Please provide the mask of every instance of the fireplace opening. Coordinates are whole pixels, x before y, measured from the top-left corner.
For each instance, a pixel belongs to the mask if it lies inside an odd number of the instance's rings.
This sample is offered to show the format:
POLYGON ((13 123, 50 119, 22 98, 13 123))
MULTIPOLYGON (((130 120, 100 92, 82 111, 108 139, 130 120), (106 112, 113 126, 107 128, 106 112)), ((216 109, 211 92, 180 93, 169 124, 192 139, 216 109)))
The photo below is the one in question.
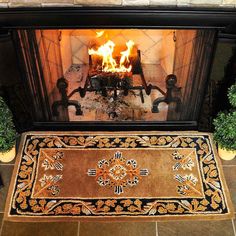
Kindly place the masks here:
MULTIPOLYGON (((80 121, 111 122, 135 121, 154 122, 197 120, 204 91, 210 59, 209 55, 212 53, 214 34, 215 30, 145 29, 54 29, 52 30, 19 30, 18 35, 23 58, 28 71, 32 71, 32 64, 27 61, 30 57, 35 60, 44 100, 46 104, 47 121, 57 121, 76 122, 80 121)), ((32 76, 29 72, 27 76, 32 76)))
POLYGON ((8 9, 1 9, 0 20, 1 30, 0 34, 1 64, 0 94, 11 109, 18 132, 30 130, 183 130, 191 130, 208 131, 212 130, 212 121, 215 115, 223 106, 226 91, 232 81, 233 69, 222 74, 227 63, 235 52, 231 52, 235 44, 235 12, 231 10, 176 8, 177 9, 141 7, 115 8, 111 7, 52 8, 8 9), (223 41, 229 45, 222 48, 223 52, 217 53, 223 41), (109 58, 105 57, 101 53, 106 47, 109 58))

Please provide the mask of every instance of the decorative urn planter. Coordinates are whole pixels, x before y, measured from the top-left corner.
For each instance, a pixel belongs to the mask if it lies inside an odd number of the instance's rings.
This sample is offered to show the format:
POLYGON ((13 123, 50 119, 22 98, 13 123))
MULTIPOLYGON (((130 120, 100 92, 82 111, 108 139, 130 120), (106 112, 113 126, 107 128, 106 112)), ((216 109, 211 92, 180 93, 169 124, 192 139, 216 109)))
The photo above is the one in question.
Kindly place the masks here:
POLYGON ((226 160, 233 160, 236 156, 236 150, 227 150, 218 146, 218 153, 221 159, 226 160))
POLYGON ((0 161, 5 163, 10 162, 15 158, 16 154, 16 151, 15 144, 9 151, 5 152, 0 152, 0 161))

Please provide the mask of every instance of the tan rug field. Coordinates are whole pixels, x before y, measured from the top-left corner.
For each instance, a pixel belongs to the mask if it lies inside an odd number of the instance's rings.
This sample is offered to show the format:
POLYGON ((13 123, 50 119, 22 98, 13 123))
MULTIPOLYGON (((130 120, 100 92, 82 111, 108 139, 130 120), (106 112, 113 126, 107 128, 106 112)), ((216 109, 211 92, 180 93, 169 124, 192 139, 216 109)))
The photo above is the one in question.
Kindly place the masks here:
POLYGON ((30 132, 23 134, 8 195, 4 219, 14 221, 97 221, 101 220, 110 221, 131 221, 188 220, 192 219, 199 220, 213 219, 217 220, 233 218, 233 211, 228 189, 225 182, 220 161, 217 155, 211 135, 207 133, 191 132, 30 132))

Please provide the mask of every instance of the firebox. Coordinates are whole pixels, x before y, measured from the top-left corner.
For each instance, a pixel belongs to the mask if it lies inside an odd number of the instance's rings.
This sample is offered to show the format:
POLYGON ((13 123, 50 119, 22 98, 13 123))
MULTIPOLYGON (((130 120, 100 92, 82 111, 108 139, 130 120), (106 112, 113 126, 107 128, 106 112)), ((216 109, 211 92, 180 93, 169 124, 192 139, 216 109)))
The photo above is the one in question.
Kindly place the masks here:
MULTIPOLYGON (((196 94, 201 94, 204 88, 204 81, 207 77, 205 67, 209 62, 207 55, 211 54, 214 32, 210 31, 184 30, 171 29, 167 30, 131 29, 100 30, 96 29, 74 29, 72 30, 35 30, 33 38, 25 32, 19 31, 20 39, 27 35, 30 43, 34 41, 38 53, 36 59, 40 64, 43 73, 41 77, 46 89, 45 93, 49 104, 49 114, 52 121, 159 121, 195 120, 198 114, 199 102, 196 94), (191 85, 197 82, 199 84, 197 90, 191 85), (201 74, 195 78, 200 68, 201 74)), ((25 56, 29 51, 27 45, 21 48, 25 56)), ((23 46, 26 41, 22 40, 23 46)))
MULTIPOLYGON (((96 8, 30 9, 1 10, 0 23, 5 41, 12 46, 12 52, 15 62, 16 77, 10 85, 2 79, 1 86, 1 92, 8 102, 13 112, 16 125, 20 131, 32 129, 114 129, 118 130, 131 129, 201 129, 199 123, 208 116, 214 114, 217 109, 213 107, 212 114, 203 111, 204 105, 211 89, 209 80, 211 68, 214 58, 216 46, 220 38, 234 38, 234 27, 236 20, 236 13, 229 10, 220 11, 212 10, 196 10, 186 9, 171 11, 167 9, 131 8, 125 9, 115 8, 96 8), (27 15, 31 20, 27 21, 27 15)), ((208 130, 211 125, 209 120, 205 126, 208 130)))

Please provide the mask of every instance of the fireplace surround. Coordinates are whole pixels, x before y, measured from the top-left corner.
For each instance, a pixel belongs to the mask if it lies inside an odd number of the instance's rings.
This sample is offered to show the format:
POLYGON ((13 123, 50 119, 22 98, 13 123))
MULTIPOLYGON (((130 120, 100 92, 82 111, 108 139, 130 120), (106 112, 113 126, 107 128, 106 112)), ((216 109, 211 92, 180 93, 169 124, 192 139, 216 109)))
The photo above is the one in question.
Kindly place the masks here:
MULTIPOLYGON (((207 107, 208 100, 215 100, 220 96, 224 97, 224 90, 218 89, 214 94, 210 93, 213 85, 210 80, 212 66, 216 52, 217 44, 221 41, 225 41, 235 43, 236 14, 234 10, 226 9, 199 9, 183 8, 179 9, 142 7, 86 7, 74 8, 65 7, 61 8, 27 8, 5 9, 0 10, 0 19, 1 41, 7 56, 6 64, 11 54, 11 66, 12 70, 8 78, 1 78, 0 89, 1 94, 6 100, 13 113, 16 126, 19 132, 27 130, 143 130, 186 130, 195 129, 209 131, 211 127, 211 119, 218 110, 217 104, 211 103, 212 107, 207 107), (88 55, 88 51, 100 31, 110 36, 103 43, 111 39, 116 42, 116 46, 124 48, 125 44, 122 40, 133 40, 135 47, 131 74, 127 80, 113 73, 109 74, 104 72, 91 75, 87 74, 79 85, 77 72, 81 73, 83 67, 89 67, 94 58, 88 55), (120 108, 108 107, 113 103, 118 101, 123 104, 134 100, 135 95, 139 101, 134 104, 120 108), (150 71, 154 71, 154 76, 150 76, 150 71), (141 82, 137 84, 137 75, 141 82), (117 98, 121 93, 123 98, 117 98), (101 108, 107 107, 104 112, 101 108), (162 73, 156 68, 161 68, 162 73), (72 110, 70 105, 74 106, 72 110)), ((232 83, 233 79, 228 77, 220 87, 224 87, 228 83, 232 83)), ((96 49, 102 45, 97 43, 96 49)))

